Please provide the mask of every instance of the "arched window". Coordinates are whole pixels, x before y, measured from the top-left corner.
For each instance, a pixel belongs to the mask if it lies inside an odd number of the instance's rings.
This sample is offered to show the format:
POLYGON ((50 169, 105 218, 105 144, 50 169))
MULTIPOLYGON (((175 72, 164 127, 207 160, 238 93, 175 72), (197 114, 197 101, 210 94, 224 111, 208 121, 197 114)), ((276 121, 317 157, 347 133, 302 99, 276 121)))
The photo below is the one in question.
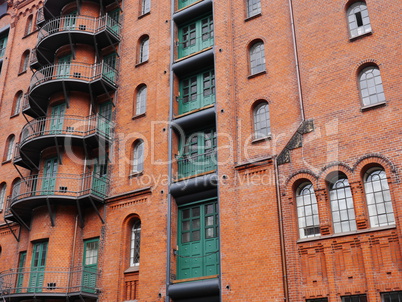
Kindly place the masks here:
POLYGON ((144 165, 144 143, 142 140, 138 140, 135 144, 133 152, 133 163, 132 172, 134 173, 138 173, 142 171, 143 171, 144 165))
POLYGON ((318 207, 314 190, 312 183, 303 183, 298 187, 296 192, 297 212, 298 216, 299 236, 301 238, 305 238, 312 237, 320 235, 320 224, 319 220, 318 207))
POLYGON ((385 97, 380 72, 377 66, 370 66, 365 68, 360 72, 359 77, 359 82, 360 90, 362 101, 364 106, 372 105, 373 104, 385 102, 385 97))
POLYGON ((350 186, 346 177, 342 175, 332 181, 329 192, 330 196, 332 216, 332 220, 334 229, 334 233, 338 233, 352 231, 356 230, 356 225, 354 207, 352 195, 351 191, 350 186))
POLYGON ((140 44, 140 52, 139 63, 146 62, 149 58, 149 38, 150 37, 146 36, 142 38, 140 44))
POLYGON ((26 50, 23 54, 21 58, 20 69, 20 73, 25 72, 27 70, 29 61, 30 51, 31 50, 26 50))
POLYGON ((4 161, 8 161, 12 159, 13 150, 14 150, 15 137, 14 135, 10 135, 7 140, 5 152, 4 157, 4 161))
POLYGON ((350 37, 352 38, 368 33, 372 31, 368 12, 367 7, 365 2, 355 2, 348 8, 347 12, 348 22, 350 37))
POLYGON ((6 183, 3 182, 0 186, 0 210, 1 212, 4 208, 5 201, 6 197, 6 183))
POLYGON ((251 46, 249 51, 250 55, 250 67, 251 75, 253 75, 262 72, 266 70, 265 65, 265 64, 264 43, 261 41, 257 41, 251 46))
POLYGON ((395 224, 395 221, 392 203, 388 184, 385 171, 381 168, 376 167, 368 170, 365 174, 364 180, 364 184, 367 204, 369 215, 370 223, 371 227, 377 227, 391 225, 395 224))
POLYGON ((135 220, 131 229, 130 251, 130 266, 139 266, 140 262, 140 249, 141 229, 141 222, 139 219, 135 220))
POLYGON ((150 12, 151 0, 141 0, 141 15, 143 15, 149 12, 150 12))
POLYGON ((14 100, 12 112, 12 116, 20 113, 21 105, 22 101, 23 93, 24 92, 20 91, 15 95, 14 100))
POLYGON ((147 85, 143 85, 138 88, 136 98, 136 106, 135 115, 139 115, 145 113, 146 111, 147 90, 147 85))
POLYGON ((270 126, 270 120, 269 107, 268 103, 264 101, 255 107, 253 114, 254 114, 254 137, 255 139, 264 138, 268 137, 271 133, 270 126))
POLYGON ((31 33, 32 31, 33 15, 30 15, 27 20, 25 31, 25 35, 27 35, 31 33))
POLYGON ((18 198, 20 194, 21 180, 20 178, 16 178, 13 182, 12 184, 12 188, 11 197, 13 199, 18 198))
POLYGON ((261 4, 260 0, 247 0, 247 16, 248 18, 259 14, 260 12, 261 14, 261 4))

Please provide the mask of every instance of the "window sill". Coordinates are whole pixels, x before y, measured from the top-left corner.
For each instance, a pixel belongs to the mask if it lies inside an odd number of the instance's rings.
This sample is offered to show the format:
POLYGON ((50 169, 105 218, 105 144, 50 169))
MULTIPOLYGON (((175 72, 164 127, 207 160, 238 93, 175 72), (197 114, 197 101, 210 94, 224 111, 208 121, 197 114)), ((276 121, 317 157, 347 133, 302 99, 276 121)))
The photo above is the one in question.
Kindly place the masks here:
POLYGON ((3 161, 2 164, 3 165, 11 162, 11 159, 10 159, 3 161))
POLYGON ((248 78, 248 79, 252 79, 253 78, 261 75, 266 74, 266 70, 253 74, 249 75, 248 78))
POLYGON ((253 144, 265 141, 268 141, 272 139, 272 135, 269 135, 264 137, 258 138, 253 139, 251 143, 253 144))
POLYGON ((313 238, 308 238, 299 239, 295 242, 297 243, 303 243, 315 241, 320 240, 330 239, 331 238, 344 237, 352 235, 368 233, 382 231, 388 230, 397 228, 396 227, 396 225, 390 225, 392 226, 377 227, 366 229, 353 231, 349 232, 339 233, 328 235, 312 237, 313 238))
POLYGON ((23 74, 27 73, 27 69, 25 70, 24 70, 18 73, 18 77, 19 76, 23 74))
POLYGON ((140 15, 138 18, 139 19, 141 19, 148 15, 150 15, 151 12, 149 11, 145 13, 140 15))
POLYGON ((149 60, 145 60, 145 61, 137 63, 135 66, 136 68, 145 64, 146 62, 147 64, 149 60))
POLYGON ((124 271, 125 275, 127 273, 138 272, 139 270, 139 266, 134 266, 130 267, 124 271))
POLYGON ((349 37, 349 41, 352 42, 358 39, 362 38, 366 36, 372 35, 374 33, 371 31, 369 32, 367 32, 353 37, 349 37))
POLYGON ((380 107, 386 106, 387 102, 385 101, 384 102, 374 103, 376 104, 367 105, 360 108, 362 109, 359 109, 363 112, 380 107))
POLYGON ((142 117, 145 117, 146 116, 146 112, 139 114, 132 117, 132 120, 138 119, 142 117))
POLYGON ((17 113, 12 115, 11 114, 10 119, 11 119, 16 117, 20 115, 20 113, 17 113))
POLYGON ((262 16, 261 12, 260 12, 256 14, 248 17, 243 21, 247 22, 256 18, 262 16))
POLYGON ((37 29, 33 30, 33 31, 29 33, 24 35, 22 38, 23 39, 24 39, 34 34, 35 32, 36 34, 39 30, 40 29, 37 29))
POLYGON ((129 176, 129 178, 133 178, 138 177, 143 175, 143 171, 138 171, 140 172, 132 172, 129 176))

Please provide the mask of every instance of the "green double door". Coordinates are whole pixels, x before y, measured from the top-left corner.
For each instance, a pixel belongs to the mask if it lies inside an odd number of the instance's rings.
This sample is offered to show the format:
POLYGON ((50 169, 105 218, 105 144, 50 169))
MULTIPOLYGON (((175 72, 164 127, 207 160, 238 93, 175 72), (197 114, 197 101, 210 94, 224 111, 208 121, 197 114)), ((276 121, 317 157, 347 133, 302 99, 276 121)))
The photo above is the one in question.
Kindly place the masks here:
POLYGON ((180 82, 179 114, 181 114, 202 108, 215 103, 215 79, 214 70, 212 69, 183 78, 180 82))
POLYGON ((179 58, 181 58, 202 50, 209 47, 213 46, 214 41, 213 40, 213 19, 212 15, 208 15, 195 21, 193 21, 179 28, 179 45, 178 54, 179 58))
POLYGON ((57 62, 56 73, 57 78, 65 78, 69 77, 71 65, 72 55, 70 54, 59 58, 57 62))
POLYGON ((107 13, 108 17, 107 22, 108 29, 109 27, 114 33, 119 34, 120 32, 119 24, 120 12, 120 8, 118 8, 107 13))
MULTIPOLYGON (((31 266, 31 270, 29 283, 28 292, 42 292, 43 287, 44 275, 46 260, 47 254, 47 250, 48 242, 41 242, 33 244, 33 250, 31 266)), ((23 280, 20 280, 22 285, 23 280)))
POLYGON ((111 102, 106 102, 99 105, 99 109, 98 114, 99 117, 97 122, 97 126, 98 132, 106 138, 110 138, 111 130, 112 109, 112 105, 111 102))
POLYGON ((209 129, 207 130, 199 131, 186 136, 183 148, 183 152, 182 156, 178 159, 178 170, 179 178, 189 177, 216 169, 216 131, 213 129, 209 129))
POLYGON ((23 284, 24 278, 24 270, 26 258, 26 252, 21 252, 20 254, 18 268, 18 272, 16 284, 16 292, 19 293, 22 291, 23 284))
POLYGON ((117 82, 116 81, 116 72, 117 54, 116 56, 115 52, 104 57, 103 60, 102 74, 104 78, 113 83, 117 82))
POLYGON ((41 192, 42 195, 50 195, 54 193, 55 184, 57 175, 58 165, 58 159, 56 156, 55 158, 51 158, 46 160, 44 164, 41 192))
POLYGON ((62 133, 63 129, 64 120, 66 108, 66 104, 64 103, 52 107, 50 124, 49 128, 50 134, 58 134, 62 133))
POLYGON ((64 25, 64 30, 74 30, 76 25, 77 13, 77 11, 74 11, 64 17, 65 18, 64 25))
POLYGON ((102 156, 95 160, 93 173, 92 178, 92 190, 91 190, 93 194, 102 198, 106 197, 107 189, 107 170, 108 162, 107 156, 102 156))
POLYGON ((216 199, 205 202, 184 206, 179 209, 179 221, 178 225, 179 229, 178 244, 179 248, 178 252, 177 269, 178 279, 183 279, 214 275, 219 274, 219 235, 218 212, 218 205, 216 199))
POLYGON ((95 293, 97 277, 98 264, 98 260, 99 238, 84 240, 84 251, 83 264, 82 287, 82 291, 86 292, 95 293))

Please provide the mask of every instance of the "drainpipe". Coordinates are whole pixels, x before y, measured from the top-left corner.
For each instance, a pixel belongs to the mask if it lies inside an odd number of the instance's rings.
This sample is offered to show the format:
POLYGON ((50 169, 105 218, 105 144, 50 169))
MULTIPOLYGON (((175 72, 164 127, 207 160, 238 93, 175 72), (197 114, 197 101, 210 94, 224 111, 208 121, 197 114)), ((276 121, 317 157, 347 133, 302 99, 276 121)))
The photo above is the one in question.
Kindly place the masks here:
POLYGON ((276 193, 279 222, 280 246, 281 252, 281 262, 283 279, 284 299, 285 302, 289 301, 289 296, 288 279, 287 275, 286 254, 285 245, 284 230, 283 221, 282 202, 280 193, 279 174, 278 166, 277 161, 277 156, 274 156, 274 169, 275 179, 276 193))
POLYGON ((174 28, 173 16, 175 9, 175 0, 171 0, 171 17, 170 32, 171 38, 170 55, 169 78, 170 91, 169 104, 169 114, 168 137, 168 191, 167 200, 168 204, 167 209, 167 233, 166 270, 166 291, 165 302, 170 302, 170 298, 168 292, 168 288, 170 284, 171 253, 172 248, 171 237, 171 225, 172 227, 171 219, 171 209, 172 197, 170 193, 170 188, 172 180, 172 156, 173 154, 172 149, 173 145, 172 142, 173 130, 170 124, 173 118, 174 86, 174 78, 172 68, 175 53, 174 32, 175 26, 174 28))
POLYGON ((298 96, 300 109, 301 119, 302 117, 302 122, 305 121, 304 105, 303 101, 302 90, 301 82, 300 71, 298 56, 298 52, 297 45, 295 28, 293 10, 292 0, 288 0, 289 4, 290 18, 291 23, 292 39, 293 46, 294 52, 295 65, 297 81, 298 91, 298 96))

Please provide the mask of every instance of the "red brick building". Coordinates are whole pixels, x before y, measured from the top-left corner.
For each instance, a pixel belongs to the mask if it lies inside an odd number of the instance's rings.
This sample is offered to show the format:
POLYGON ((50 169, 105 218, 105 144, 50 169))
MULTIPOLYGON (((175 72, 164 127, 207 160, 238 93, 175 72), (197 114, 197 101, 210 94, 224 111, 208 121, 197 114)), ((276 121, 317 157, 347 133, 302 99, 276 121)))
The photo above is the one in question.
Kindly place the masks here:
POLYGON ((192 0, 99 0, 12 0, 0 2, 0 157, 0 298, 4 301, 66 301, 213 302, 217 301, 402 302, 401 204, 399 139, 402 81, 400 73, 402 9, 397 1, 328 1, 313 6, 305 1, 279 0, 196 1, 192 0))

